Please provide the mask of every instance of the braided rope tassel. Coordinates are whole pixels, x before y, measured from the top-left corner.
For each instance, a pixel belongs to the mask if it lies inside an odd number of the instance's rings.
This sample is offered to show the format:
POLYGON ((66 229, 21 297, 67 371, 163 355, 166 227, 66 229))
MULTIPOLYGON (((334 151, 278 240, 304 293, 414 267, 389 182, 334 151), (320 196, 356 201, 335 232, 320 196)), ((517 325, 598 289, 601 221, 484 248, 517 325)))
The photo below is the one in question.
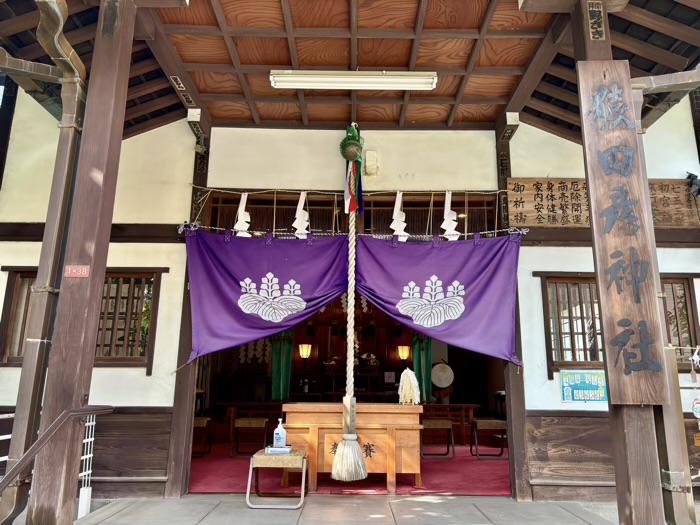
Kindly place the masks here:
MULTIPOLYGON (((356 235, 356 211, 351 211, 349 217, 348 248, 348 281, 347 304, 347 345, 346 378, 346 393, 343 399, 343 431, 342 440, 338 445, 334 459, 331 475, 332 479, 343 481, 355 481, 367 478, 367 472, 361 447, 358 441, 356 433, 356 402, 354 396, 354 347, 355 283, 356 235)), ((351 183, 354 187, 355 179, 354 169, 351 176, 351 183)))

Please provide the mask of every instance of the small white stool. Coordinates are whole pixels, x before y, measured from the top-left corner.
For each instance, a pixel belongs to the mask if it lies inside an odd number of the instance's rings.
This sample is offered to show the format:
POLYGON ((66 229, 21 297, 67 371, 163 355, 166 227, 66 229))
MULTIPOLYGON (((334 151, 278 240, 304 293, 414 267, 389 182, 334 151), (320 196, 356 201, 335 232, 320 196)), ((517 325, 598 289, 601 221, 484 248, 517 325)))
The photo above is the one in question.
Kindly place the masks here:
POLYGON ((266 454, 264 450, 260 450, 251 457, 246 496, 246 503, 250 508, 259 509, 280 509, 295 510, 301 508, 304 502, 306 490, 306 476, 307 462, 305 450, 293 450, 288 454, 266 454), (255 492, 258 497, 293 497, 293 495, 285 494, 264 494, 259 491, 259 486, 258 469, 269 468, 300 469, 302 473, 301 486, 301 496, 299 502, 295 505, 258 505, 251 503, 250 499, 253 476, 255 476, 255 492))

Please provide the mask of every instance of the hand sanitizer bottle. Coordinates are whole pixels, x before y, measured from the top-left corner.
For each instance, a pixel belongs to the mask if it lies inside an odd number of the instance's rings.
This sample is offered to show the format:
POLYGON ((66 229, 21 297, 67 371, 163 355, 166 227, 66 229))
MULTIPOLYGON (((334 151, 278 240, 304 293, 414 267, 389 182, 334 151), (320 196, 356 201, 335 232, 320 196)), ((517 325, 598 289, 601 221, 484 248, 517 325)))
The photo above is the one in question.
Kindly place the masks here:
POLYGON ((274 432, 273 439, 273 448, 284 448, 286 445, 286 431, 282 425, 282 418, 278 418, 279 423, 274 432))

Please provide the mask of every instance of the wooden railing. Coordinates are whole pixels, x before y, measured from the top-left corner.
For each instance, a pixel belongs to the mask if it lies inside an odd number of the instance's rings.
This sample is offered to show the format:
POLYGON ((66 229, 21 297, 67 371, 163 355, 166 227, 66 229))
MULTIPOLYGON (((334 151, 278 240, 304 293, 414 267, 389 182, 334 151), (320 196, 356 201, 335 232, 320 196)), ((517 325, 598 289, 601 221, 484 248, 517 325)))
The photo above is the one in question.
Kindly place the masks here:
POLYGON ((0 495, 24 470, 28 468, 35 457, 58 431, 62 428, 65 423, 70 419, 83 416, 107 414, 113 412, 113 407, 109 406, 89 406, 81 408, 72 409, 62 412, 59 416, 24 454, 6 474, 0 481, 0 495))

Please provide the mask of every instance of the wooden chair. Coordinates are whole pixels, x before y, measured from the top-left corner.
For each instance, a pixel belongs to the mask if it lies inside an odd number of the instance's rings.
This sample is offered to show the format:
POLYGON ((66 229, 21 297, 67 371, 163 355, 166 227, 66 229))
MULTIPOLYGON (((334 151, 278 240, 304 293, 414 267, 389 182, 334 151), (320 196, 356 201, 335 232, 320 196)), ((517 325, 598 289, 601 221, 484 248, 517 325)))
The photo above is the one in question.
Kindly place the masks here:
POLYGON ((450 460, 456 458, 456 453, 454 441, 454 434, 451 420, 430 419, 426 419, 422 421, 423 428, 420 432, 420 455, 422 459, 429 460, 450 460), (447 430, 447 449, 445 453, 425 453, 423 449, 423 434, 425 430, 433 430, 438 429, 447 430), (452 452, 450 457, 450 447, 452 452))
POLYGON ((506 460, 509 458, 503 458, 505 446, 505 442, 507 438, 507 421, 483 419, 471 421, 470 454, 478 459, 502 459, 506 460), (500 452, 496 454, 488 453, 490 454, 479 453, 478 434, 479 430, 487 430, 496 431, 496 435, 500 437, 501 443, 500 452))

